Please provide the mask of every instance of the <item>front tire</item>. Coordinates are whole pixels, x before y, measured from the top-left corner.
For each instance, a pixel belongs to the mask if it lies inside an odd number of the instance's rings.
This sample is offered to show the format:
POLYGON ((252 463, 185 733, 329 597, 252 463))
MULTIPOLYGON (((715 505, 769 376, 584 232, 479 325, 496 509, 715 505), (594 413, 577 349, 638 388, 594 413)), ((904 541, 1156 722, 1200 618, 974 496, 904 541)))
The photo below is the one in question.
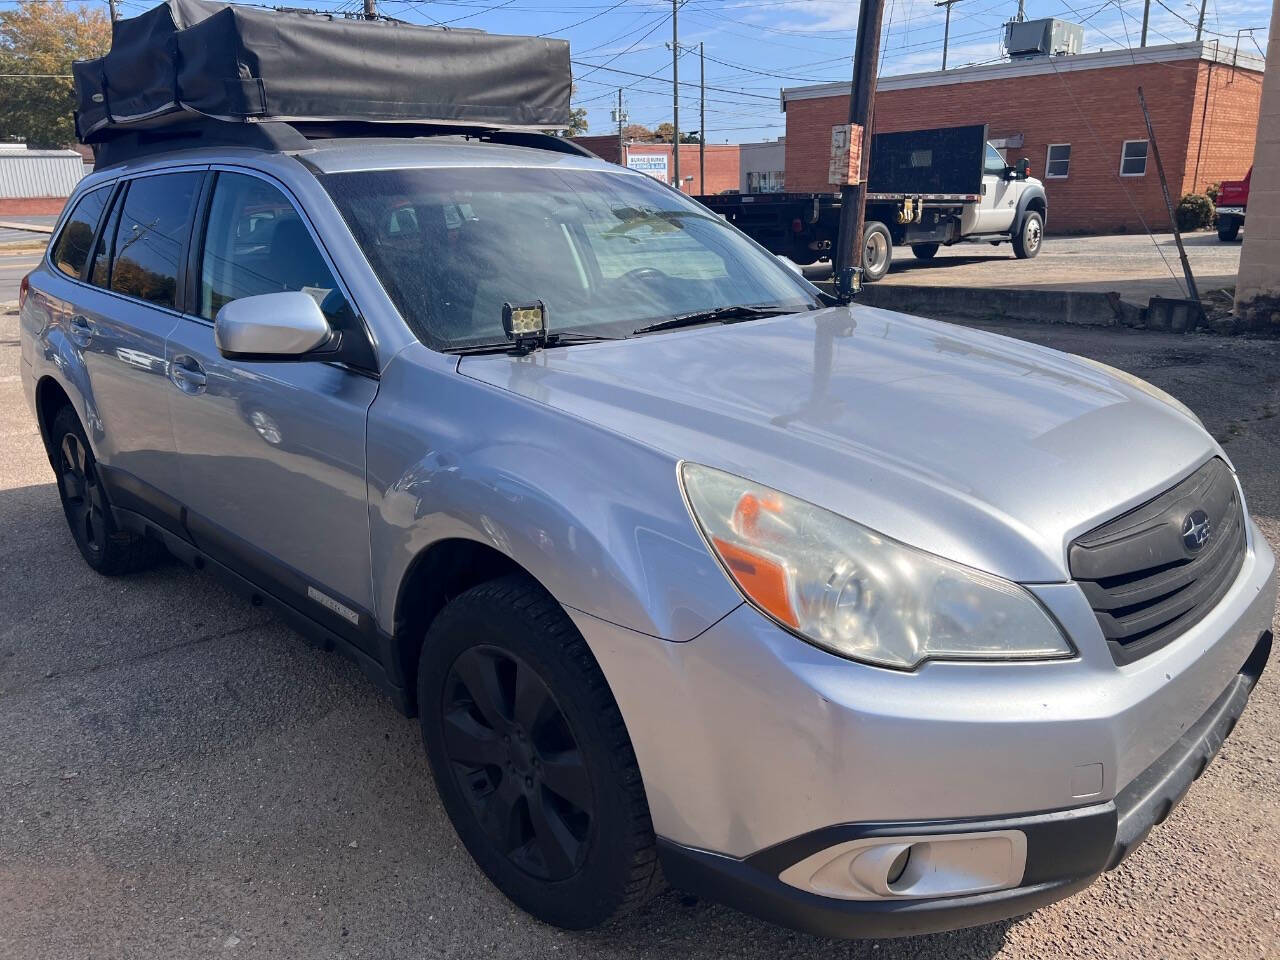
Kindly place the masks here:
POLYGON ((1237 239, 1241 224, 1241 222, 1237 217, 1219 217, 1217 228, 1218 239, 1223 242, 1230 242, 1237 239))
POLYGON ((120 529, 115 522, 106 492, 102 485, 97 462, 82 425, 73 408, 67 404, 56 413, 50 428, 50 456, 56 473, 60 498, 71 534, 86 563, 99 574, 112 576, 136 572, 150 566, 163 552, 163 547, 157 542, 120 529))
POLYGON ((592 928, 647 901, 662 885, 650 816, 637 762, 618 707, 589 648, 559 604, 529 577, 514 574, 472 588, 451 601, 428 629, 419 666, 418 691, 420 720, 432 772, 446 812, 471 856, 496 886, 519 907, 543 922, 570 929, 592 928))
POLYGON ((888 273, 892 260, 893 241, 888 229, 882 222, 868 221, 864 224, 863 239, 864 252, 862 281, 870 283, 878 281, 888 273))
POLYGON ((1042 245, 1044 221, 1040 213, 1034 210, 1030 210, 1025 213, 1019 232, 1011 239, 1016 259, 1027 259, 1034 258, 1039 252, 1042 245))

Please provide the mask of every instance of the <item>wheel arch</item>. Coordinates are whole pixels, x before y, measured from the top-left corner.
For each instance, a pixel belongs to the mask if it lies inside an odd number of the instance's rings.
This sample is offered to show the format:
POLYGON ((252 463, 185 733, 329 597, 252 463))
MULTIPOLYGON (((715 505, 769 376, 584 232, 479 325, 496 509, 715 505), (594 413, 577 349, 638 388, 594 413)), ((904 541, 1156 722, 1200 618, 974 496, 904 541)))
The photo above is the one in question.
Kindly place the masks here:
POLYGON ((1047 197, 1042 186, 1035 185, 1028 185, 1019 199, 1016 216, 1010 234, 1015 236, 1021 231, 1027 211, 1034 211, 1040 214, 1043 222, 1047 225, 1047 197))
POLYGON ((397 589, 393 620, 392 667, 399 675, 397 679, 405 693, 408 713, 414 716, 417 706, 417 669, 428 628, 450 600, 474 586, 513 573, 523 574, 544 587, 533 574, 510 556, 483 542, 461 537, 451 537, 434 542, 422 549, 408 565, 397 589))
POLYGON ((38 428, 47 453, 53 462, 53 441, 50 435, 50 430, 54 419, 61 408, 67 406, 75 407, 69 392, 56 378, 50 375, 45 375, 37 383, 35 389, 35 405, 38 428))

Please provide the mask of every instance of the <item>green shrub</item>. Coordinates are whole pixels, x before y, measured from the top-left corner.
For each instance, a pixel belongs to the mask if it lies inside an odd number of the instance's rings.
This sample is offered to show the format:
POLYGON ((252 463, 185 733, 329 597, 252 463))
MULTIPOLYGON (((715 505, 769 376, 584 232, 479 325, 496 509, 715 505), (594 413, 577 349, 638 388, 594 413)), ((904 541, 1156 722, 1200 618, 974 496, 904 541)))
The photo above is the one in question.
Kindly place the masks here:
POLYGON ((1199 194, 1187 194, 1182 197, 1176 209, 1175 214, 1178 227, 1180 231, 1189 231, 1201 229, 1213 225, 1215 218, 1215 210, 1213 202, 1207 195, 1199 194))

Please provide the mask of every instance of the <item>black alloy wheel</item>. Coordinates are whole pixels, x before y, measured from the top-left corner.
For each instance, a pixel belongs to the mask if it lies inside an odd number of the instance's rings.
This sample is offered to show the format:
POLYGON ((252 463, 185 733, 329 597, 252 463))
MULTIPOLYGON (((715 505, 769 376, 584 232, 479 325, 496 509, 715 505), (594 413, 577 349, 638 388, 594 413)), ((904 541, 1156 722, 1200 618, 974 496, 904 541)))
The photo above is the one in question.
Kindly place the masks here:
POLYGON ((165 553, 160 542, 119 528, 114 519, 107 491, 103 485, 96 458, 75 410, 67 404, 59 409, 52 419, 46 433, 50 462, 56 474, 59 495, 71 534, 85 562, 98 573, 110 576, 134 572, 149 566, 165 553))
POLYGON ((446 682, 442 721, 445 750, 458 785, 490 840, 514 865, 538 880, 558 881, 573 875, 582 864, 595 818, 595 803, 584 758, 566 717, 541 676, 517 655, 494 646, 478 645, 462 651, 451 666, 446 682))
POLYGON ((469 854, 500 891, 534 917, 565 929, 583 929, 600 925, 643 904, 664 886, 653 829, 638 763, 619 707, 591 650, 564 608, 542 587, 524 574, 514 573, 466 589, 448 601, 426 630, 418 665, 417 703, 428 759, 443 807, 469 854))
POLYGON ((61 495, 69 526, 77 543, 86 554, 91 563, 104 555, 108 538, 107 506, 94 463, 83 442, 74 432, 64 432, 59 443, 59 467, 58 476, 61 495))

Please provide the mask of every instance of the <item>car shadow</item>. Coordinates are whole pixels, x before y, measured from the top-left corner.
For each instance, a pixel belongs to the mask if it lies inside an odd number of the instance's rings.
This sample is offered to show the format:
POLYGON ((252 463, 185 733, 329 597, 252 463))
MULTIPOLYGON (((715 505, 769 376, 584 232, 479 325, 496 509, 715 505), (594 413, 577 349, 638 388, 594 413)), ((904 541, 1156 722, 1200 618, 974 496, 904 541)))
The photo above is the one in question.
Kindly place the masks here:
MULTIPOLYGON (((658 929, 669 945, 715 943, 720 956, 873 956, 878 960, 905 960, 926 957, 951 958, 992 958, 1006 946, 1009 931, 1021 920, 1017 918, 952 932, 898 938, 843 941, 805 934, 763 921, 729 908, 676 890, 670 890, 634 914, 597 930, 577 934, 597 955, 633 954, 635 943, 649 941, 658 929)), ((673 948, 662 955, 677 956, 682 952, 673 948)))

